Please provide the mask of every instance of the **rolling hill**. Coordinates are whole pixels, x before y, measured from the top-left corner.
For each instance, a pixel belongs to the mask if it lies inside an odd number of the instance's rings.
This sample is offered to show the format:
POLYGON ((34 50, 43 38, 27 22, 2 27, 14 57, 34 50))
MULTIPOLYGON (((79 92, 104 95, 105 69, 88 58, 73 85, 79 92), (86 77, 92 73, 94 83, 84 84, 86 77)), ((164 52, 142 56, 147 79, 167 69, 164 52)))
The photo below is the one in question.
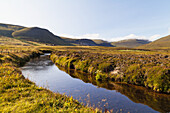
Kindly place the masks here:
POLYGON ((75 39, 63 37, 61 37, 62 39, 69 43, 74 44, 72 45, 86 46, 97 46, 97 45, 93 40, 87 39, 75 39))
POLYGON ((15 25, 13 25, 0 23, 0 36, 12 37, 12 33, 15 31, 20 30, 26 27, 15 25))
POLYGON ((31 41, 43 43, 54 45, 72 45, 68 43, 64 40, 57 36, 56 36, 48 30, 46 29, 36 27, 32 27, 30 28, 26 28, 19 30, 16 31, 12 33, 12 36, 15 38, 22 40, 31 41))
POLYGON ((150 43, 151 41, 146 40, 142 39, 126 39, 128 40, 123 40, 115 42, 111 42, 111 44, 117 47, 125 47, 132 48, 140 46, 146 44, 150 43))
POLYGON ((140 46, 137 48, 151 49, 161 49, 170 48, 170 35, 163 37, 157 40, 145 45, 140 46))
POLYGON ((115 47, 115 46, 108 42, 100 39, 93 39, 94 42, 99 46, 114 47, 115 47))
POLYGON ((0 37, 6 38, 5 37, 8 39, 8 37, 17 39, 23 41, 23 42, 32 43, 36 42, 49 45, 72 45, 68 43, 64 40, 59 37, 54 35, 54 34, 49 31, 48 30, 36 27, 32 27, 30 28, 17 25, 6 24, 0 23, 0 37), (30 42, 31 41, 33 42, 30 42))
POLYGON ((36 45, 42 44, 51 45, 58 45, 69 46, 73 45, 86 46, 96 46, 115 47, 123 47, 134 48, 153 49, 166 48, 170 48, 170 35, 167 36, 159 39, 153 42, 147 41, 149 40, 137 39, 133 39, 123 40, 115 42, 108 42, 103 40, 97 39, 99 40, 95 39, 91 40, 92 39, 75 39, 57 36, 50 32, 49 30, 37 27, 30 27, 30 28, 22 26, 16 25, 6 24, 0 23, 0 37, 4 39, 6 37, 14 38, 19 40, 29 45, 31 43, 35 43, 33 42, 37 43, 32 45, 36 45), (38 43, 40 44, 37 44, 38 43))
POLYGON ((72 38, 60 37, 69 43, 76 45, 83 46, 100 46, 111 47, 115 47, 112 45, 108 42, 103 40, 97 39, 74 39, 72 38))

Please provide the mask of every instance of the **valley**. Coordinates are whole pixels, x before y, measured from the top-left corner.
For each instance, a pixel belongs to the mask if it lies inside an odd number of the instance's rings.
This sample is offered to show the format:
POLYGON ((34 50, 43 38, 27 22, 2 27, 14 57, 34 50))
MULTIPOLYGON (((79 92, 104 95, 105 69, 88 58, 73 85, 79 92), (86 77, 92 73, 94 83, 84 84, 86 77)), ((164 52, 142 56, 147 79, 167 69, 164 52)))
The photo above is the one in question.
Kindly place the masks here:
MULTIPOLYGON (((68 73, 68 76, 79 79, 77 81, 86 86, 86 83, 90 83, 90 87, 102 87, 102 90, 108 93, 109 91, 114 92, 118 91, 125 100, 135 106, 140 106, 136 103, 141 103, 143 107, 152 112, 170 112, 168 104, 170 99, 170 46, 169 42, 170 38, 169 36, 164 37, 152 42, 148 41, 143 42, 143 40, 128 40, 115 43, 109 42, 103 40, 81 39, 74 39, 58 36, 46 29, 37 27, 25 27, 16 25, 4 24, 0 24, 0 98, 0 112, 35 112, 78 112, 101 112, 106 111, 111 112, 114 108, 119 111, 121 110, 135 112, 135 110, 131 107, 121 107, 124 103, 120 99, 117 103, 118 105, 111 106, 114 102, 110 100, 110 107, 102 108, 88 104, 84 101, 78 101, 78 98, 65 90, 66 96, 62 91, 58 93, 56 88, 55 92, 51 89, 38 84, 30 78, 25 76, 22 72, 21 66, 27 66, 28 63, 46 53, 50 53, 51 62, 57 71, 58 69, 68 73), (142 96, 138 95, 141 91, 142 96), (59 67, 57 69, 54 63, 59 67)), ((39 66, 39 61, 34 65, 37 65, 44 70, 51 64, 44 65, 40 63, 39 66)), ((48 75, 54 77, 60 76, 60 79, 62 78, 59 71, 55 74, 48 75)), ((66 88, 74 84, 74 82, 70 82, 70 85, 64 87, 66 88)), ((41 73, 40 75, 37 74, 40 77, 46 74, 41 73)), ((101 89, 95 88, 95 92, 101 89)), ((104 93, 101 93, 100 97, 103 97, 104 93)), ((95 100, 98 98, 93 95, 95 100)), ((83 97, 86 95, 82 93, 83 97)), ((34 78, 36 75, 34 72, 34 78)), ((61 80, 57 82, 63 82, 61 80)), ((75 94, 79 93, 71 92, 75 94)), ((119 95, 116 92, 115 95, 119 95)), ((101 100, 105 98, 100 98, 101 100)), ((91 91, 92 95, 93 91, 91 91)))

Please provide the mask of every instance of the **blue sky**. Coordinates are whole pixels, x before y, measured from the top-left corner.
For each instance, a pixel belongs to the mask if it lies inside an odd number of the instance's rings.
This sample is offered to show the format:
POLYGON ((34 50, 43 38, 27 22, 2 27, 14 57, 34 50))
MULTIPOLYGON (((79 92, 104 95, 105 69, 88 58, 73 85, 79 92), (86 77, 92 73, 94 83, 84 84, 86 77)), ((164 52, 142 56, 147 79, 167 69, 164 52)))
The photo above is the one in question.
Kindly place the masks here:
POLYGON ((65 36, 73 38, 85 38, 102 39, 110 41, 115 41, 124 39, 135 38, 141 38, 145 39, 154 40, 167 35, 170 34, 170 0, 14 0, 0 0, 1 7, 0 8, 0 23, 4 23, 21 25, 25 26, 32 27, 36 26, 48 29, 55 34, 61 36, 65 36))

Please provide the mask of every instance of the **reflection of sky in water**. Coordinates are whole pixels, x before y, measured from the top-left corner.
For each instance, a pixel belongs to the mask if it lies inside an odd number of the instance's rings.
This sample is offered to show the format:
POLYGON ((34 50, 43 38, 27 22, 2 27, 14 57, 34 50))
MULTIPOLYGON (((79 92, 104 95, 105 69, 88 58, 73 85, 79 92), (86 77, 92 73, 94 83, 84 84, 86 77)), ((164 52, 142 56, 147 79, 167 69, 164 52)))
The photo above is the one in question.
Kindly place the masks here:
POLYGON ((44 59, 42 56, 39 60, 37 59, 32 60, 28 63, 22 68, 22 72, 25 77, 30 79, 30 80, 35 82, 37 85, 41 86, 46 87, 55 92, 64 93, 67 95, 71 95, 76 99, 82 99, 79 101, 87 102, 84 100, 88 98, 87 96, 89 93, 90 97, 90 101, 93 106, 93 104, 97 105, 98 102, 101 102, 101 106, 102 106, 107 102, 109 106, 108 106, 105 108, 112 109, 115 111, 119 111, 117 110, 123 109, 123 112, 139 112, 143 113, 150 112, 156 112, 149 107, 145 105, 139 103, 135 103, 129 99, 129 98, 114 90, 108 90, 104 88, 98 88, 90 83, 85 83, 81 80, 76 78, 73 78, 63 71, 59 70, 58 67, 53 64, 52 63, 51 61, 46 59, 44 55, 44 59), (106 99, 106 101, 102 103, 102 99, 106 99))

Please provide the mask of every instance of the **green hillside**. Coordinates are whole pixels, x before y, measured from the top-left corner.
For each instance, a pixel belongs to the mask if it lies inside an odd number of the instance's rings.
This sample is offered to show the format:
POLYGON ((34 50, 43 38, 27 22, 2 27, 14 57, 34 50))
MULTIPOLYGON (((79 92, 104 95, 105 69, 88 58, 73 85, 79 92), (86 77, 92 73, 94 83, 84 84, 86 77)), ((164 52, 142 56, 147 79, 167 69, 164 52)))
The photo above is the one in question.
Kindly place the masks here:
POLYGON ((93 39, 94 42, 99 46, 114 47, 115 46, 110 43, 106 41, 99 39, 93 39))
POLYGON ((32 27, 30 28, 26 28, 13 32, 12 35, 13 37, 21 40, 32 41, 43 43, 54 45, 72 45, 68 43, 59 37, 54 35, 54 34, 49 31, 49 30, 36 27, 32 27))
POLYGON ((150 43, 150 41, 141 39, 126 39, 128 40, 123 40, 115 42, 111 42, 111 44, 117 47, 127 47, 132 48, 140 46, 146 44, 150 43))
POLYGON ((100 46, 111 47, 115 47, 112 45, 108 42, 103 40, 97 39, 75 39, 71 38, 61 37, 63 39, 67 42, 73 44, 73 45, 84 46, 100 46))
POLYGON ((19 30, 25 28, 25 27, 17 25, 6 24, 0 23, 0 30, 13 30, 14 31, 19 30))
POLYGON ((61 37, 62 39, 69 43, 74 44, 72 45, 85 46, 98 46, 93 40, 87 39, 75 39, 63 37, 61 37))
POLYGON ((39 43, 50 45, 72 45, 68 43, 64 40, 59 37, 54 35, 54 34, 49 31, 48 30, 36 27, 33 27, 29 28, 17 25, 6 24, 0 23, 0 37, 6 38, 5 37, 8 39, 8 37, 18 39, 27 44, 36 43, 35 45, 39 45, 38 43, 39 43), (37 43, 35 42, 39 42, 37 43))
POLYGON ((166 36, 157 40, 145 45, 137 47, 139 48, 152 49, 163 49, 170 48, 170 35, 169 35, 167 36, 166 36))
POLYGON ((100 39, 99 39, 93 39, 93 41, 97 44, 105 43, 108 42, 100 39))
POLYGON ((15 25, 13 25, 0 23, 0 36, 12 37, 12 33, 17 30, 20 30, 26 27, 15 25))

